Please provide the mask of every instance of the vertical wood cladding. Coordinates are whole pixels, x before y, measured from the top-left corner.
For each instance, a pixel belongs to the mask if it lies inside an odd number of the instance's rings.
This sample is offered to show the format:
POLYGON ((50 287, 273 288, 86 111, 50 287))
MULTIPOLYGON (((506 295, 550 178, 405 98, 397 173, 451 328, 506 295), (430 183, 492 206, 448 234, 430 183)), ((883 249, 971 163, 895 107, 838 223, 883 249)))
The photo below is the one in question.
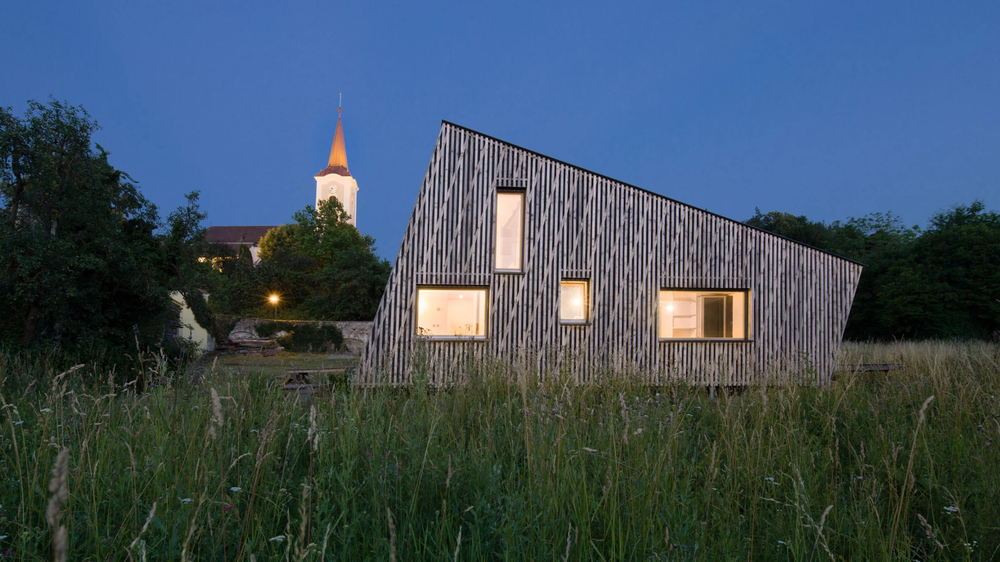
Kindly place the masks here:
POLYGON ((569 371, 582 383, 611 372, 627 373, 655 384, 678 380, 701 385, 741 385, 809 380, 828 384, 862 268, 860 264, 602 176, 449 123, 443 124, 376 317, 362 364, 360 384, 407 384, 415 367, 425 370, 432 384, 447 385, 472 360, 518 361, 542 373, 569 371), (750 341, 660 341, 656 330, 659 289, 750 289, 750 341), (423 340, 415 336, 415 302, 417 285, 488 286, 487 342, 423 340), (525 190, 523 273, 494 273, 494 209, 498 187, 525 190), (559 287, 563 278, 590 280, 590 323, 584 326, 564 325, 559 322, 559 287))

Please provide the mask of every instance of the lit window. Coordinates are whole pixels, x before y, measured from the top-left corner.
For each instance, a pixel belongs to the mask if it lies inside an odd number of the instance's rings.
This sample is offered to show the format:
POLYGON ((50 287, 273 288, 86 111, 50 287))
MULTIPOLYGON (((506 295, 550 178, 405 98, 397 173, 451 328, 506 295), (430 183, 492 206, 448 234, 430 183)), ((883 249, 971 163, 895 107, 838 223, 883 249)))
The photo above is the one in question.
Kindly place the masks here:
POLYGON ((438 288, 422 287, 417 289, 417 334, 422 336, 447 338, 458 337, 484 338, 486 334, 486 302, 487 292, 485 288, 438 288))
POLYGON ((689 291, 661 290, 659 297, 659 338, 664 339, 698 339, 702 338, 723 339, 749 339, 749 306, 748 291, 689 291))
POLYGON ((496 210, 496 248, 495 269, 505 271, 520 271, 522 267, 523 221, 523 192, 498 192, 496 210))
POLYGON ((560 295, 560 320, 564 323, 586 323, 588 320, 588 282, 585 280, 565 280, 561 282, 560 295))

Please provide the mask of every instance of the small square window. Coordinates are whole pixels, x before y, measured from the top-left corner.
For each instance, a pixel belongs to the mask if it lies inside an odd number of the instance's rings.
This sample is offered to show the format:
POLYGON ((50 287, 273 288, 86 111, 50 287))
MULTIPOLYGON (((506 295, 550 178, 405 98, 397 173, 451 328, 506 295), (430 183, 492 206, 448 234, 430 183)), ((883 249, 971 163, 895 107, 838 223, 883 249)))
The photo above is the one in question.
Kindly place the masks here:
POLYGON ((560 322, 568 324, 584 324, 588 322, 589 308, 588 304, 589 296, 588 286, 589 282, 586 280, 563 280, 561 283, 560 294, 560 322))

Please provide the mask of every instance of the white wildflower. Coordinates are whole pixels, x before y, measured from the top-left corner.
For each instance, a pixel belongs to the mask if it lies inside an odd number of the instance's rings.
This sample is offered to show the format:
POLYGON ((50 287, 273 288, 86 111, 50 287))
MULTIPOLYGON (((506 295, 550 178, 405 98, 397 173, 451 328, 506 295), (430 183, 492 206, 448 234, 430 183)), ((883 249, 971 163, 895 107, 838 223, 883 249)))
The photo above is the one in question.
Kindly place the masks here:
POLYGON ((942 509, 944 509, 944 511, 952 514, 959 512, 959 508, 956 506, 946 506, 942 509))
POLYGON ((238 487, 231 487, 230 490, 232 492, 241 492, 242 490, 242 488, 238 487))
POLYGON ((14 425, 20 425, 24 423, 24 421, 23 420, 19 420, 15 422, 14 421, 14 425))
POLYGON ((268 538, 269 542, 280 542, 284 541, 286 537, 283 535, 278 535, 276 536, 269 539, 268 538))
POLYGON ((182 504, 186 504, 192 502, 192 498, 183 498, 185 499, 180 499, 180 500, 182 504))
POLYGON ((45 413, 49 413, 53 411, 51 408, 42 408, 40 411, 40 412, 45 413))
POLYGON ((777 540, 778 544, 781 545, 787 546, 788 543, 784 541, 780 540, 777 540))

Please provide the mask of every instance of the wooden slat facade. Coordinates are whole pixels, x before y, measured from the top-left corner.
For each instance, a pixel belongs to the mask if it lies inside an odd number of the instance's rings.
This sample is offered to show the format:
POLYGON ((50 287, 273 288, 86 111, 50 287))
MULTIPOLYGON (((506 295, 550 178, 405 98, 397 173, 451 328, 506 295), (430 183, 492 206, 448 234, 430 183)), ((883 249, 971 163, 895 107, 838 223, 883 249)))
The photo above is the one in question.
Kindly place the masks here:
POLYGON ((556 370, 572 373, 580 383, 608 373, 625 373, 655 385, 678 380, 697 385, 744 385, 806 380, 828 384, 863 265, 445 122, 442 128, 383 297, 362 362, 360 384, 409 384, 415 359, 427 366, 431 384, 447 385, 475 359, 527 362, 543 376, 556 370), (749 289, 751 341, 659 341, 657 329, 658 294, 660 289, 749 289), (416 336, 415 302, 417 285, 488 286, 487 341, 432 341, 416 336), (497 190, 508 186, 525 190, 523 274, 494 273, 494 211, 497 190), (569 277, 590 279, 590 323, 584 326, 563 325, 559 320, 559 282, 569 277))

